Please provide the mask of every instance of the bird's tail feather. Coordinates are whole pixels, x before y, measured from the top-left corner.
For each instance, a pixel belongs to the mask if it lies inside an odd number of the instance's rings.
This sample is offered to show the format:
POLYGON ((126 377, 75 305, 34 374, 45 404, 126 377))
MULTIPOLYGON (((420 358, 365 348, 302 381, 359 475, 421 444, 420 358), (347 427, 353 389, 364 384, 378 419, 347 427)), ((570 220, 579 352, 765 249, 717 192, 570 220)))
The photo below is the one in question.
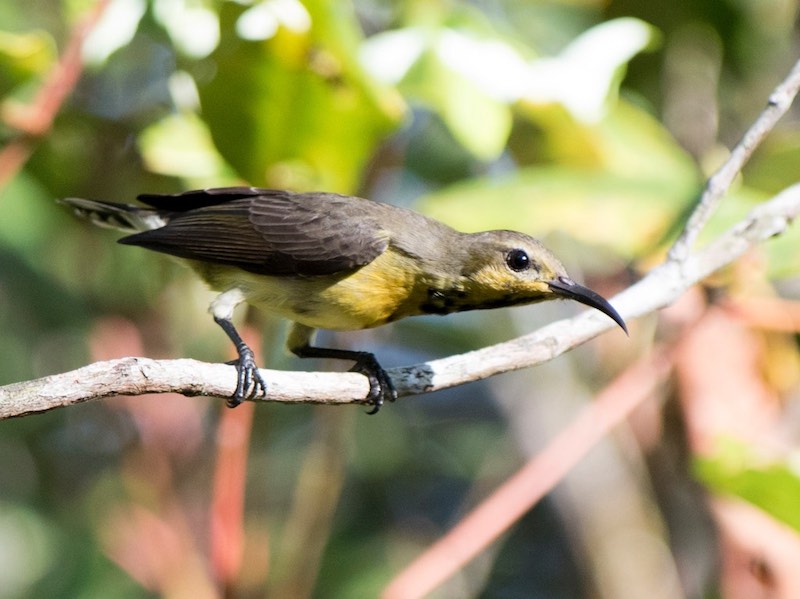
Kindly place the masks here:
POLYGON ((126 204, 120 204, 87 199, 69 197, 57 201, 73 209, 76 215, 87 220, 100 227, 115 229, 130 233, 145 231, 161 227, 166 224, 166 220, 161 212, 155 209, 147 208, 126 204))

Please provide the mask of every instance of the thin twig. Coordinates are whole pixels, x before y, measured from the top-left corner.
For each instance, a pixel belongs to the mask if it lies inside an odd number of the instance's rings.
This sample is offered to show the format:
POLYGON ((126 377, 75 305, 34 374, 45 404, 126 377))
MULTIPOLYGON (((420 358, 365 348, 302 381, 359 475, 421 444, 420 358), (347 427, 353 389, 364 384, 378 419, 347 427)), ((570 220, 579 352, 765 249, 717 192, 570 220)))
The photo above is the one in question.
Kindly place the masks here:
POLYGON ((693 245, 700 233, 711 217, 733 182, 755 150, 772 130, 778 121, 788 110, 800 89, 800 61, 798 61, 789 74, 771 93, 766 107, 733 150, 729 158, 709 179, 703 192, 682 233, 669 251, 668 260, 674 262, 684 262, 688 257, 693 245))
MULTIPOLYGON (((125 358, 106 362, 98 362, 71 372, 0 387, 0 419, 12 417, 115 395, 175 392, 190 396, 231 397, 236 381, 234 367, 223 364, 210 364, 189 360, 153 360, 142 358, 125 358)), ((545 362, 615 326, 608 318, 593 311, 585 311, 576 317, 552 323, 528 335, 510 341, 463 354, 408 367, 390 369, 389 373, 400 395, 411 395, 447 388, 545 362)), ((629 319, 649 313, 671 304, 690 287, 739 257, 752 247, 784 232, 800 213, 800 183, 787 189, 755 209, 744 219, 715 241, 680 264, 668 262, 650 272, 646 277, 611 300, 622 316, 629 319)), ((357 373, 310 373, 261 370, 270 390, 264 401, 291 403, 363 404, 368 391, 367 378, 357 373)))

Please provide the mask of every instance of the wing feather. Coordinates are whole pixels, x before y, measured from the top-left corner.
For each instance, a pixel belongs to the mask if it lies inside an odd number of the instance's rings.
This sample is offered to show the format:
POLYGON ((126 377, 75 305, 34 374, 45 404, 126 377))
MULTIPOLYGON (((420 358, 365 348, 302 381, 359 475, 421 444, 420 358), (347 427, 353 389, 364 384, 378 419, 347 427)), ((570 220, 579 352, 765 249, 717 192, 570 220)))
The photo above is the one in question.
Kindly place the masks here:
POLYGON ((313 193, 294 194, 290 192, 252 188, 227 188, 191 192, 169 196, 143 195, 141 200, 163 212, 168 221, 163 227, 123 238, 120 243, 136 245, 183 258, 233 266, 255 273, 274 276, 289 275, 313 276, 347 272, 368 264, 385 250, 390 239, 371 209, 377 206, 366 200, 333 194, 313 193))

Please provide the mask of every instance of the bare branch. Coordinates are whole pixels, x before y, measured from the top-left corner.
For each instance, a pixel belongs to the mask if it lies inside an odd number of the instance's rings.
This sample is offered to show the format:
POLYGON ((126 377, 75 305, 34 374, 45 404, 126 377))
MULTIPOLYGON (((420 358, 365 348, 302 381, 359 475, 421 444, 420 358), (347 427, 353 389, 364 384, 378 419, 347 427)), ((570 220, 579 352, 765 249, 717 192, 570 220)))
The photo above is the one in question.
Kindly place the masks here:
MULTIPOLYGON (((234 367, 223 364, 211 364, 190 360, 154 360, 143 358, 127 358, 105 362, 100 362, 66 373, 0 387, 0 419, 23 415, 116 395, 175 392, 190 396, 230 397, 234 392, 236 380, 234 367)), ((520 338, 471 352, 412 366, 390 369, 389 373, 401 396, 417 394, 455 386, 504 372, 529 367, 549 360, 615 326, 610 320, 594 311, 586 311, 573 318, 555 322, 520 338)), ((800 212, 800 184, 796 184, 754 209, 746 218, 701 251, 689 256, 683 263, 666 262, 612 300, 619 312, 628 319, 647 314, 670 304, 690 287, 739 257, 752 247, 784 232, 800 212)), ((288 403, 313 403, 336 404, 364 403, 369 388, 366 377, 355 373, 312 373, 263 370, 262 374, 270 389, 265 401, 288 403)))
MULTIPOLYGON (((230 397, 236 388, 236 368, 225 364, 212 364, 189 359, 169 360, 156 360, 132 357, 94 363, 73 371, 0 387, 0 419, 40 412, 63 406, 120 395, 135 395, 172 392, 190 396, 230 397)), ((369 388, 366 377, 353 373, 312 373, 263 370, 262 374, 269 385, 269 400, 288 403, 363 403, 369 388)))
POLYGON ((800 88, 800 61, 798 61, 789 74, 771 93, 766 107, 733 150, 729 158, 710 178, 684 230, 669 251, 669 261, 680 262, 686 260, 696 239, 716 209, 733 182, 755 150, 774 127, 779 119, 787 112, 800 88))

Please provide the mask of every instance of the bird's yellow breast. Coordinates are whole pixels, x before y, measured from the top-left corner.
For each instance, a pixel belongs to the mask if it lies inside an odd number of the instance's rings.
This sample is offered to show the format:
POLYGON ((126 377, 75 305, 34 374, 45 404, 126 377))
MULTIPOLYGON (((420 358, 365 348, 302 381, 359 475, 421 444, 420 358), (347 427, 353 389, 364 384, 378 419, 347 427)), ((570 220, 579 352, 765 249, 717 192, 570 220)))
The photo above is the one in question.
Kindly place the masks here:
POLYGON ((291 276, 267 276, 250 273, 236 268, 215 264, 193 262, 191 266, 214 290, 223 291, 236 287, 241 289, 247 302, 257 307, 310 327, 337 330, 354 330, 375 327, 418 312, 420 301, 418 290, 418 267, 410 257, 390 248, 372 262, 352 273, 309 277, 291 276))

